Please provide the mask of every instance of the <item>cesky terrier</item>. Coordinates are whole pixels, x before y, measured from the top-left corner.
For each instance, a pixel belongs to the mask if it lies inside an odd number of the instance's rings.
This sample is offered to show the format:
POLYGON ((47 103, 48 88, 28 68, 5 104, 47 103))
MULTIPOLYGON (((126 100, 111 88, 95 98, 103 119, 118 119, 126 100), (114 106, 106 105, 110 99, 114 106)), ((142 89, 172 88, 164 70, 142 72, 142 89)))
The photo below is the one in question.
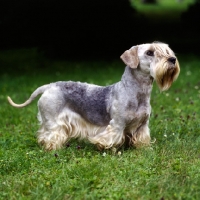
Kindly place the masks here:
POLYGON ((150 133, 148 125, 151 111, 150 98, 154 79, 161 91, 167 90, 171 86, 172 82, 176 80, 180 72, 179 63, 174 53, 167 44, 159 42, 153 42, 153 43, 137 45, 124 52, 120 57, 126 65, 121 81, 109 86, 99 86, 91 84, 71 81, 63 82, 62 81, 48 84, 37 88, 26 102, 22 104, 15 104, 8 96, 8 101, 12 106, 20 108, 28 105, 40 94, 42 94, 38 102, 38 118, 40 122, 40 127, 38 131, 38 143, 44 146, 45 150, 54 150, 62 148, 70 138, 87 138, 91 143, 96 144, 99 149, 105 149, 113 147, 118 147, 125 143, 137 147, 150 144, 150 133))

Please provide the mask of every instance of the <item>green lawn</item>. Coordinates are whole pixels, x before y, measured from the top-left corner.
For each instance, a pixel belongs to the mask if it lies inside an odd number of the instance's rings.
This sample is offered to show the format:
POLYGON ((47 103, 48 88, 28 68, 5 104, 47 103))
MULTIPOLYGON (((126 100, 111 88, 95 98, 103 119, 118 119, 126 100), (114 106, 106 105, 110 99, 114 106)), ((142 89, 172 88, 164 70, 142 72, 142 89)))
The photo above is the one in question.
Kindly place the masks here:
POLYGON ((11 96, 15 102, 21 103, 28 98, 32 91, 40 85, 61 80, 71 80, 88 82, 103 85, 107 85, 120 80, 125 65, 119 60, 111 62, 83 62, 51 61, 38 54, 36 49, 0 52, 0 179, 0 199, 12 200, 27 199, 41 200, 98 199, 137 199, 141 200, 170 199, 200 199, 200 81, 199 77, 200 71, 200 59, 196 57, 185 57, 180 55, 181 75, 168 92, 160 93, 155 84, 151 98, 152 112, 150 121, 151 137, 157 139, 151 148, 135 149, 120 149, 116 151, 108 150, 100 152, 93 145, 80 141, 75 140, 70 142, 65 149, 53 152, 45 152, 38 145, 36 139, 36 132, 38 128, 37 116, 37 100, 27 107, 21 109, 13 108, 7 103, 6 96, 11 96))

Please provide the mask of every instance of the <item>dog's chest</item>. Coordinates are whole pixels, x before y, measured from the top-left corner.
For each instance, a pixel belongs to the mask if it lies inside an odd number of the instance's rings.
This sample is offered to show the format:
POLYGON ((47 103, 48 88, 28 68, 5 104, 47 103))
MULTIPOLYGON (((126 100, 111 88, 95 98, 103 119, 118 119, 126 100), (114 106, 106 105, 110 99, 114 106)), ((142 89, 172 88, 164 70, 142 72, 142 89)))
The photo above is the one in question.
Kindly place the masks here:
POLYGON ((141 110, 133 114, 132 112, 132 115, 129 119, 131 120, 127 121, 125 129, 125 132, 132 133, 136 132, 138 129, 142 127, 142 126, 147 124, 150 116, 150 112, 148 108, 142 108, 141 110))
POLYGON ((151 110, 150 102, 150 98, 148 98, 142 95, 137 95, 134 101, 129 101, 126 108, 127 121, 126 126, 129 129, 136 129, 144 124, 146 124, 147 123, 150 116, 151 110))
POLYGON ((137 110, 130 110, 126 113, 128 114, 127 120, 128 118, 127 123, 128 124, 137 123, 141 121, 144 121, 144 119, 149 118, 150 114, 150 112, 151 108, 149 107, 142 106, 137 110))

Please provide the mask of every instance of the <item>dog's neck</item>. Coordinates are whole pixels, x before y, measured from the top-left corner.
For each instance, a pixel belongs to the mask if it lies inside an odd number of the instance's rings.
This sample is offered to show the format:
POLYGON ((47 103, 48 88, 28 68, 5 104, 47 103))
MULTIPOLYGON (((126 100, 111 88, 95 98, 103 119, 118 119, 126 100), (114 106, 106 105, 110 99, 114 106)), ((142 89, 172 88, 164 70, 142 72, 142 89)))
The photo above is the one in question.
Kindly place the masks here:
POLYGON ((140 92, 144 91, 143 92, 150 95, 152 89, 153 83, 153 78, 149 75, 151 74, 147 74, 141 71, 140 68, 133 69, 127 66, 126 67, 124 73, 121 80, 125 87, 131 88, 135 91, 137 88, 140 92))

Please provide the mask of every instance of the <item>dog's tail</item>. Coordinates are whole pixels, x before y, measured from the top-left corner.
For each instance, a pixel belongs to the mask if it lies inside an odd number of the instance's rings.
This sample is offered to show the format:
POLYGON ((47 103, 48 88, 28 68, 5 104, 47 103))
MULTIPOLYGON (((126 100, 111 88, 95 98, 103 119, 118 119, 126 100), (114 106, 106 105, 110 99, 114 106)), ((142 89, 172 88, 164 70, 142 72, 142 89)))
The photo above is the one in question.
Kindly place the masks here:
POLYGON ((24 107, 31 103, 38 95, 44 93, 44 91, 50 87, 50 84, 46 84, 48 85, 44 85, 36 89, 31 95, 27 101, 22 104, 18 104, 14 103, 10 97, 8 96, 7 98, 9 103, 13 106, 19 108, 24 107))

